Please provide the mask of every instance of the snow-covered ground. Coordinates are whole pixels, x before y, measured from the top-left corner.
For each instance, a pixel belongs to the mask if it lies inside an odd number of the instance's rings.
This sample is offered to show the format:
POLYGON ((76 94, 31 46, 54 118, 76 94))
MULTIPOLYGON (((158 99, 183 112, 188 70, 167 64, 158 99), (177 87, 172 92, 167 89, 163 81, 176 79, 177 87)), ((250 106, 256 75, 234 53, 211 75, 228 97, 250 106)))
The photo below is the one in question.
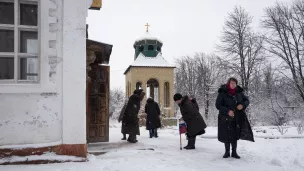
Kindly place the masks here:
MULTIPOLYGON (((89 150, 91 152, 107 151, 107 153, 99 156, 89 155, 89 162, 81 163, 67 163, 42 165, 4 166, 0 166, 0 171, 121 171, 186 171, 223 171, 252 171, 304 171, 304 138, 290 139, 271 139, 257 138, 255 143, 243 141, 239 141, 239 146, 238 150, 239 154, 242 158, 239 160, 231 158, 227 159, 222 158, 224 150, 224 145, 216 140, 216 128, 208 128, 206 138, 197 138, 196 150, 188 151, 179 149, 179 135, 175 128, 169 128, 160 130, 158 139, 152 139, 148 138, 148 132, 141 128, 142 135, 138 138, 139 142, 136 144, 130 144, 125 141, 121 141, 120 127, 115 126, 110 129, 110 143, 96 144, 90 145, 89 150)), ((266 135, 277 135, 275 129, 265 128, 256 128, 254 132, 257 136, 261 134, 266 135), (262 129, 267 129, 266 133, 255 132, 262 129)), ((283 136, 295 135, 293 128, 283 136)), ((186 144, 185 136, 182 136, 184 145, 186 144)))

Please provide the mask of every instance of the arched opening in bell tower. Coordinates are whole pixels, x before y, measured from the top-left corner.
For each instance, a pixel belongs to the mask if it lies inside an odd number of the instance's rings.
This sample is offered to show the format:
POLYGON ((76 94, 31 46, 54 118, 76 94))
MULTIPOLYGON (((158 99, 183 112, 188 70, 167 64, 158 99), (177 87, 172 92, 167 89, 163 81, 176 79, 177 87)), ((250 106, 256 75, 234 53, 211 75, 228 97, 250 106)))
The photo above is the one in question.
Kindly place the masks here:
POLYGON ((155 79, 149 79, 147 82, 147 89, 146 87, 147 94, 147 98, 153 98, 155 102, 159 103, 159 84, 157 80, 155 79))
POLYGON ((136 84, 136 88, 137 90, 142 89, 142 82, 137 82, 136 84))

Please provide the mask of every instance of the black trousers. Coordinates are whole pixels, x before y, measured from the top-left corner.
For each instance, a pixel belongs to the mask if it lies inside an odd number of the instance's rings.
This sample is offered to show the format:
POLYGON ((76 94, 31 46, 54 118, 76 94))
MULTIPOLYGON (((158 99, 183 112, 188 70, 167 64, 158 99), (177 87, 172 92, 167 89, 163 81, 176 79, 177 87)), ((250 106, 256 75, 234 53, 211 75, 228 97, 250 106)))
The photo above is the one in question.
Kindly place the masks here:
POLYGON ((237 148, 237 140, 232 141, 227 143, 225 143, 225 148, 226 152, 230 152, 230 144, 232 148, 232 152, 236 152, 237 148))
POLYGON ((150 136, 151 137, 155 136, 156 138, 158 136, 157 129, 158 128, 154 129, 151 129, 149 130, 150 136))

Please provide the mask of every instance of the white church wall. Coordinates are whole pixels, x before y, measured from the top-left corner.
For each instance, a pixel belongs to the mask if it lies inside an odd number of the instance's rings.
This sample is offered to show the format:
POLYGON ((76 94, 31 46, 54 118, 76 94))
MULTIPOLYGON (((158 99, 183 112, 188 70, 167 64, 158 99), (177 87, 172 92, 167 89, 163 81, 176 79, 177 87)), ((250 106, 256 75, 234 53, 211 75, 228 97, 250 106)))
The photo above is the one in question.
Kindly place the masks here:
POLYGON ((85 109, 86 105, 85 96, 85 88, 86 84, 85 80, 86 48, 85 40, 86 18, 87 8, 86 1, 80 0, 40 0, 39 18, 40 24, 39 26, 40 30, 39 38, 40 44, 40 72, 41 78, 39 84, 16 84, 12 85, 4 84, 0 84, 0 148, 5 148, 16 145, 50 143, 54 145, 54 142, 68 144, 82 144, 86 143, 86 137, 85 133, 86 121, 85 109))
POLYGON ((49 143, 62 141, 62 127, 61 94, 61 74, 56 74, 60 65, 60 49, 58 45, 60 44, 60 21, 61 15, 60 10, 62 6, 61 0, 46 0, 44 1, 38 1, 39 5, 38 13, 39 17, 39 36, 40 80, 38 84, 14 84, 10 85, 6 84, 0 84, 0 138, 0 146, 17 145, 41 143, 49 143))
POLYGON ((0 97, 1 101, 0 106, 1 111, 0 120, 0 145, 16 145, 38 143, 47 143, 51 142, 60 141, 62 132, 61 123, 61 115, 59 99, 56 94, 1 94, 0 97))

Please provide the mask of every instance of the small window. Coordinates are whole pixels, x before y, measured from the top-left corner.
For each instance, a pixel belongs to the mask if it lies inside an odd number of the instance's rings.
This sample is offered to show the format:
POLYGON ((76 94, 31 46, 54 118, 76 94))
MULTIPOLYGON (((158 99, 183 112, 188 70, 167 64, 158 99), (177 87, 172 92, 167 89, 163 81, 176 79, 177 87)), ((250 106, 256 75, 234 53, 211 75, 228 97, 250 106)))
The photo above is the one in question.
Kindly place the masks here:
POLYGON ((154 49, 153 45, 149 45, 148 48, 148 50, 154 50, 154 49))
POLYGON ((141 47, 140 45, 139 50, 141 53, 144 49, 144 47, 142 46, 141 47))
POLYGON ((38 2, 34 0, 29 1, 19 0, 4 0, 6 2, 0 1, 0 81, 8 81, 16 83, 22 81, 38 82, 39 57, 38 30, 38 2), (15 7, 15 4, 19 4, 15 7))
POLYGON ((157 51, 161 52, 161 47, 158 46, 157 49, 157 51))

